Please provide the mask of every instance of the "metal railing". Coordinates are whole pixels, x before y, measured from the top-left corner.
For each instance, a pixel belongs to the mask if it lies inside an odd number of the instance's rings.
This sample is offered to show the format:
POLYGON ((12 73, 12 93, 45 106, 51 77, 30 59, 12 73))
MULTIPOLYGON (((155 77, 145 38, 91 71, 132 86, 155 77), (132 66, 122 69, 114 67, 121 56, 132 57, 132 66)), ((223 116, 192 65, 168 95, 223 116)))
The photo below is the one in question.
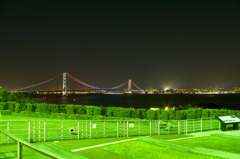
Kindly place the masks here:
MULTIPOLYGON (((0 121, 0 128, 26 141, 31 142, 43 142, 52 140, 81 139, 103 138, 112 137, 144 136, 158 135, 167 134, 186 134, 190 133, 207 131, 216 130, 220 130, 220 121, 213 119, 196 119, 192 120, 171 120, 167 121, 159 120, 113 120, 115 121, 105 120, 101 121, 97 120, 28 120, 6 120, 0 121)), ((14 143, 14 141, 2 134, 0 134, 0 144, 5 144, 14 143)))

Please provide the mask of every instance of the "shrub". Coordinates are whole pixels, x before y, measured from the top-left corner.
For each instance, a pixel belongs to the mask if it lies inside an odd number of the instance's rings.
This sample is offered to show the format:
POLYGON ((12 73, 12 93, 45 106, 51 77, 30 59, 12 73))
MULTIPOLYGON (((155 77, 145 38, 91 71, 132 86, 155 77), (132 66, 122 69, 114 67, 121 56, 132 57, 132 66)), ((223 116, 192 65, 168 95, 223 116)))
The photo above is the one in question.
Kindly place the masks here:
POLYGON ((209 117, 214 118, 215 118, 220 115, 220 111, 217 109, 209 109, 209 117))
POLYGON ((168 120, 176 120, 176 111, 171 109, 169 110, 168 111, 168 120))
POLYGON ((191 108, 187 110, 186 111, 186 115, 187 119, 195 119, 197 114, 196 111, 197 113, 197 109, 195 108, 191 108))
POLYGON ((0 110, 1 114, 4 115, 12 115, 13 111, 11 110, 0 110))
MULTIPOLYGON (((92 120, 93 118, 93 116, 84 115, 76 114, 72 114, 71 116, 75 115, 76 116, 78 120, 92 120)), ((83 125, 85 121, 80 121, 83 122, 83 125)))
POLYGON ((66 110, 67 114, 75 114, 76 112, 75 105, 69 104, 67 105, 66 106, 66 110))
POLYGON ((234 112, 236 116, 238 116, 239 110, 235 110, 234 112))
POLYGON ((86 108, 86 114, 90 116, 101 115, 102 109, 101 111, 101 107, 95 106, 86 106, 85 110, 86 108))
POLYGON ((141 110, 139 109, 134 109, 132 112, 132 117, 135 118, 141 118, 141 110))
POLYGON ((95 118, 93 119, 98 120, 103 120, 107 117, 100 115, 98 115, 93 117, 95 118))
POLYGON ((101 113, 104 117, 106 113, 106 107, 101 106, 101 110, 103 111, 101 113))
POLYGON ((15 113, 17 113, 21 112, 21 108, 19 103, 16 103, 15 108, 15 113))
POLYGON ((50 104, 42 103, 38 103, 36 106, 36 112, 45 113, 46 113, 50 114, 51 112, 50 104))
POLYGON ((66 119, 67 117, 68 116, 64 113, 52 113, 51 117, 55 119, 66 119))
POLYGON ((180 111, 176 111, 176 120, 185 120, 186 118, 186 111, 184 110, 178 110, 180 111))
POLYGON ((169 111, 167 110, 161 110, 163 109, 159 110, 156 111, 158 121, 159 120, 168 120, 169 118, 169 111))
POLYGON ((156 118, 156 114, 155 110, 148 110, 147 113, 147 119, 150 120, 155 120, 156 118))
POLYGON ((106 110, 106 116, 108 116, 109 117, 115 115, 113 113, 115 108, 117 107, 107 107, 106 110))
POLYGON ((36 105, 29 103, 26 104, 27 108, 27 111, 30 112, 35 112, 36 108, 36 105))
POLYGON ((147 109, 140 109, 141 113, 141 119, 147 119, 147 109))
POLYGON ((35 113, 34 113, 27 111, 22 111, 20 112, 21 116, 27 116, 28 117, 35 116, 35 113))
POLYGON ((240 117, 240 111, 238 110, 236 115, 239 119, 240 117))
POLYGON ((6 102, 0 102, 0 110, 6 110, 7 106, 6 107, 6 102))
POLYGON ((235 115, 235 110, 227 110, 227 115, 235 115))
POLYGON ((27 103, 20 103, 21 112, 22 111, 26 111, 27 109, 27 103))
POLYGON ((51 113, 60 113, 60 106, 56 104, 52 104, 48 106, 52 107, 49 109, 51 109, 51 113))
POLYGON ((201 108, 197 108, 196 117, 196 119, 202 118, 202 109, 201 108))
POLYGON ((80 115, 86 114, 86 107, 85 107, 81 105, 75 105, 76 110, 76 114, 82 114, 80 115))
POLYGON ((13 111, 14 113, 15 109, 16 102, 6 102, 6 109, 9 110, 13 111))
POLYGON ((60 113, 67 113, 66 108, 67 104, 60 104, 60 113))
POLYGON ((219 112, 219 116, 226 116, 228 113, 226 109, 220 109, 219 112))
POLYGON ((203 109, 202 112, 202 118, 209 118, 209 110, 207 109, 203 109))
POLYGON ((118 107, 113 107, 113 117, 121 117, 121 113, 122 113, 120 109, 122 108, 118 107))
POLYGON ((95 107, 93 111, 93 115, 95 116, 102 115, 102 108, 100 107, 95 107))
POLYGON ((115 109, 114 113, 118 116, 114 116, 116 117, 131 118, 131 116, 132 108, 124 108, 120 107, 117 109, 115 109))
POLYGON ((78 114, 68 114, 67 118, 69 119, 78 120, 80 119, 80 115, 78 114))

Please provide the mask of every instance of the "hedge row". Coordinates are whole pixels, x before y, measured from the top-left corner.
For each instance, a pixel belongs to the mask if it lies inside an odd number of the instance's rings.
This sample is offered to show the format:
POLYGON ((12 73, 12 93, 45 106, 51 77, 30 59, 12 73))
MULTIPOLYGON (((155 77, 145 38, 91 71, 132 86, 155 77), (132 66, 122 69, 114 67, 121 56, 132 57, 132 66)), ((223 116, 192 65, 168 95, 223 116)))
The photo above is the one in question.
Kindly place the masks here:
POLYGON ((9 115, 29 117, 43 118, 50 119, 61 119, 78 120, 142 120, 137 118, 132 118, 114 117, 108 117, 100 115, 94 116, 85 115, 77 114, 73 114, 57 113, 53 113, 51 114, 47 113, 33 112, 23 111, 19 113, 12 112, 11 110, 1 110, 1 114, 4 115, 9 115))
POLYGON ((77 115, 84 116, 112 117, 121 118, 134 118, 152 120, 183 120, 187 119, 208 118, 215 118, 218 116, 231 115, 235 115, 240 117, 240 110, 214 109, 206 109, 192 108, 185 110, 164 110, 162 109, 154 111, 154 110, 141 109, 137 109, 118 107, 107 107, 91 106, 87 106, 67 104, 63 104, 57 105, 58 104, 35 103, 28 103, 6 102, 0 102, 0 110, 5 110, 4 113, 8 110, 13 113, 17 113, 26 112, 30 113, 32 112, 36 113, 51 114, 59 114, 72 115, 79 116, 77 115))

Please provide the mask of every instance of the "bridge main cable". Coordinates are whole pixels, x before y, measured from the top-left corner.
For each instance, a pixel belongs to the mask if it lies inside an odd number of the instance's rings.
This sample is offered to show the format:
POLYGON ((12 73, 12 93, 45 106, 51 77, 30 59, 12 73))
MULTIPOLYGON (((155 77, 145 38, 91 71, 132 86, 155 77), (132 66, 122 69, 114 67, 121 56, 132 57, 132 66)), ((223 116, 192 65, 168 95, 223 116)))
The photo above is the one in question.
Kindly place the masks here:
POLYGON ((138 89, 143 92, 147 92, 141 88, 132 81, 130 82, 138 89))
POLYGON ((46 83, 54 80, 61 76, 62 76, 63 73, 62 73, 58 75, 45 81, 41 82, 40 83, 25 87, 12 90, 9 91, 17 91, 26 89, 38 86, 46 83))
POLYGON ((105 90, 111 90, 119 88, 125 85, 125 83, 126 85, 128 81, 125 82, 120 85, 119 85, 115 87, 110 88, 106 88, 96 87, 88 84, 78 79, 71 75, 72 74, 67 73, 67 76, 78 83, 79 83, 86 86, 94 89, 105 90))

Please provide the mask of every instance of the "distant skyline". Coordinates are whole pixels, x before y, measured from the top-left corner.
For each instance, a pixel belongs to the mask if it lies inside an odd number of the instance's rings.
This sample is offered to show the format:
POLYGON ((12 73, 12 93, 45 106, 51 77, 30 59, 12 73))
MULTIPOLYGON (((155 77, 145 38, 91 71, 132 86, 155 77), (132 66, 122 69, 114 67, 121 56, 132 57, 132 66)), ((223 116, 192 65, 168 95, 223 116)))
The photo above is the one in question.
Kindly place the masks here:
MULTIPOLYGON (((228 1, 169 1, 116 1, 108 2, 104 1, 74 2, 51 1, 47 2, 27 1, 16 2, 6 1, 0 2, 1 60, 1 67, 0 86, 10 89, 16 89, 41 82, 63 72, 67 72, 89 84, 100 87, 112 87, 131 79, 139 86, 144 89, 159 88, 205 88, 211 86, 227 87, 240 86, 240 60, 240 20, 240 1, 236 0, 228 1)), ((49 87, 61 87, 61 79, 55 83, 51 83, 49 87)), ((69 87, 83 88, 84 86, 71 82, 69 87)))

